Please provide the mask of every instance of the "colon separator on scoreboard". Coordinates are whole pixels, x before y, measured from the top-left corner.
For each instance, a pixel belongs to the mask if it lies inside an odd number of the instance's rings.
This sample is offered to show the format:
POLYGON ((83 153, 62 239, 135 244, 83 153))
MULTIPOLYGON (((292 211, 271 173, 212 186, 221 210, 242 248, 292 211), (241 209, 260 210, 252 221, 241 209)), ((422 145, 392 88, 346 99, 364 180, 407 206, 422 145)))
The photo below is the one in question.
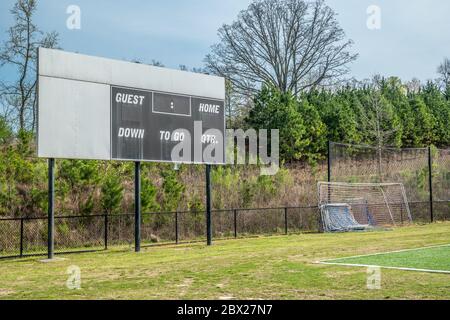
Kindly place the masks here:
POLYGON ((192 115, 192 97, 190 96, 178 95, 162 93, 152 92, 152 113, 163 114, 178 116, 189 117, 193 116, 192 115))

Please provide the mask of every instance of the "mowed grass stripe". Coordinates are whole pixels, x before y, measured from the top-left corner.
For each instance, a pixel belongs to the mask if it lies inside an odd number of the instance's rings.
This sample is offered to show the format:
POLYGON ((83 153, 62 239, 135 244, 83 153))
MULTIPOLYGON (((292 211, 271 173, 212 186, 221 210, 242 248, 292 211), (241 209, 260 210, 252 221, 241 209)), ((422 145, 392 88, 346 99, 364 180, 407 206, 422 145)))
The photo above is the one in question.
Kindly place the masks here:
POLYGON ((396 268, 408 270, 427 271, 446 272, 450 273, 450 245, 448 245, 435 247, 423 248, 394 252, 379 253, 371 255, 350 257, 324 261, 323 262, 327 264, 362 266, 377 266, 389 268, 396 268))

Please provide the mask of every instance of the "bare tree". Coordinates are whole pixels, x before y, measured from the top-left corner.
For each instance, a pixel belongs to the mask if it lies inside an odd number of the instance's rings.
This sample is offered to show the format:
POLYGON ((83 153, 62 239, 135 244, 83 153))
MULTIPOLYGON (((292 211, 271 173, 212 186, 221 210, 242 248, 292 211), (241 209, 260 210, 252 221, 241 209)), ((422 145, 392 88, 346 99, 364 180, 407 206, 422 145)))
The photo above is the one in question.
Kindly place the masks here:
POLYGON ((444 88, 450 85, 450 60, 449 58, 445 58, 443 62, 439 65, 437 71, 440 76, 440 80, 442 83, 444 87, 444 88))
POLYGON ((36 88, 37 80, 36 76, 37 60, 37 48, 42 47, 53 48, 57 46, 58 38, 58 34, 54 32, 45 34, 37 28, 33 21, 33 16, 36 12, 37 4, 36 0, 18 0, 15 4, 11 11, 15 21, 14 25, 8 29, 8 38, 3 44, 0 54, 0 66, 9 65, 16 69, 17 79, 10 81, 0 81, 0 94, 2 98, 3 106, 3 114, 7 115, 15 128, 21 130, 25 129, 34 130, 36 123, 36 88))
POLYGON ((226 106, 225 106, 227 122, 227 128, 231 129, 244 128, 246 127, 246 123, 245 119, 248 115, 253 106, 253 100, 248 96, 243 95, 239 93, 233 85, 233 83, 227 79, 226 82, 226 106))
POLYGON ((220 42, 212 47, 212 51, 205 59, 208 69, 213 73, 226 77, 232 82, 234 87, 245 94, 252 94, 265 83, 274 85, 284 92, 291 91, 297 94, 303 90, 336 80, 348 72, 347 64, 356 59, 357 55, 348 53, 353 41, 346 40, 344 32, 340 27, 337 21, 335 12, 321 0, 314 2, 308 2, 300 0, 256 0, 245 10, 240 13, 236 21, 229 25, 223 25, 219 30, 220 42))
POLYGON ((412 80, 406 83, 406 86, 408 93, 412 93, 416 94, 419 93, 422 87, 422 84, 420 80, 416 78, 413 78, 412 80))
POLYGON ((158 67, 165 67, 165 66, 162 62, 158 60, 152 59, 152 63, 151 61, 150 65, 158 67))
POLYGON ((446 100, 450 100, 450 60, 449 58, 445 58, 443 62, 438 67, 437 71, 440 76, 438 80, 444 93, 446 100))

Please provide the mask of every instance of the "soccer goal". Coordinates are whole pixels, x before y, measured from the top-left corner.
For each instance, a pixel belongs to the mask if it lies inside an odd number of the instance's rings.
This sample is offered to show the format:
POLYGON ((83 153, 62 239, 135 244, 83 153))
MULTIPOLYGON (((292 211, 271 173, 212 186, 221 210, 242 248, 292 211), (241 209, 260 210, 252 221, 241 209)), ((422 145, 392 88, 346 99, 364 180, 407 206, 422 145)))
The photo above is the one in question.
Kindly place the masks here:
POLYGON ((376 227, 386 227, 402 225, 412 222, 410 210, 403 184, 399 183, 336 183, 318 182, 318 195, 322 226, 325 232, 340 232, 366 230, 372 229, 376 227))

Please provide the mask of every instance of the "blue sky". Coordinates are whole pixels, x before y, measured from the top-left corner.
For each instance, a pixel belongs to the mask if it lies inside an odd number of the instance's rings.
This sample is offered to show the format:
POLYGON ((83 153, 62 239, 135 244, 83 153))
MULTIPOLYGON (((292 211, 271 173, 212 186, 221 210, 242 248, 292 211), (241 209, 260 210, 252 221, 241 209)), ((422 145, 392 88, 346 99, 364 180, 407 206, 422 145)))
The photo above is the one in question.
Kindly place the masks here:
MULTIPOLYGON (((150 62, 154 59, 163 62, 166 66, 176 68, 181 64, 191 67, 201 67, 205 56, 209 51, 210 46, 217 41, 217 29, 224 23, 231 23, 236 17, 239 11, 247 7, 251 0, 172 0, 158 1, 130 0, 126 1, 100 0, 38 0, 39 7, 36 17, 37 24, 45 31, 55 30, 60 33, 61 46, 64 50, 119 59, 138 59, 145 62, 150 62), (71 4, 81 7, 81 30, 70 30, 66 28, 67 8, 71 4)), ((450 0, 325 0, 337 12, 339 21, 349 38, 355 42, 353 50, 360 54, 358 61, 351 65, 351 75, 359 79, 367 78, 377 73, 388 76, 395 75, 405 80, 409 80, 414 77, 424 80, 435 78, 437 65, 446 57, 450 57, 450 0), (368 16, 366 10, 369 5, 378 5, 381 9, 381 30, 369 30, 366 25, 368 16)), ((8 10, 14 5, 15 0, 1 0, 0 5, 0 43, 5 39, 7 29, 13 22, 8 10)), ((0 78, 8 77, 8 71, 0 68, 0 78)))

